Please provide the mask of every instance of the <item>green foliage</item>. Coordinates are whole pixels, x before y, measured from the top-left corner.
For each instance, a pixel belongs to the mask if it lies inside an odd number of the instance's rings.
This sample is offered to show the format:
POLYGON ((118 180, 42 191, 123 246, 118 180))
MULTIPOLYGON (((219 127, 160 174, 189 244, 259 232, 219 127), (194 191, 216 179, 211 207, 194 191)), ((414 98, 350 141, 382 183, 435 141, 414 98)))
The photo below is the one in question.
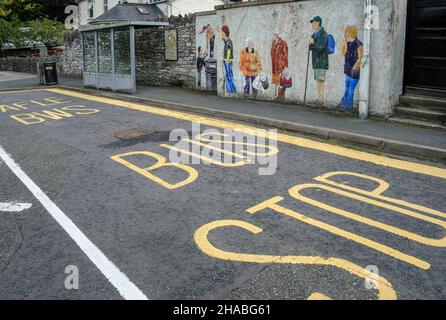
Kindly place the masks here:
POLYGON ((26 43, 27 39, 27 34, 23 24, 19 20, 8 21, 0 17, 0 49, 6 44, 13 44, 17 47, 22 47, 26 43))
POLYGON ((57 19, 59 21, 64 22, 66 15, 63 11, 67 5, 76 4, 76 0, 0 0, 0 17, 8 21, 18 20, 25 22, 45 18, 57 19))
POLYGON ((56 20, 52 20, 47 18, 44 18, 40 20, 35 20, 28 23, 29 27, 29 31, 27 33, 29 40, 38 42, 42 42, 49 50, 53 47, 58 45, 62 43, 63 37, 65 30, 64 24, 56 20))
POLYGON ((31 19, 38 18, 42 13, 43 8, 42 4, 33 0, 0 0, 0 17, 8 21, 12 21, 16 20, 21 21, 27 21, 31 19))

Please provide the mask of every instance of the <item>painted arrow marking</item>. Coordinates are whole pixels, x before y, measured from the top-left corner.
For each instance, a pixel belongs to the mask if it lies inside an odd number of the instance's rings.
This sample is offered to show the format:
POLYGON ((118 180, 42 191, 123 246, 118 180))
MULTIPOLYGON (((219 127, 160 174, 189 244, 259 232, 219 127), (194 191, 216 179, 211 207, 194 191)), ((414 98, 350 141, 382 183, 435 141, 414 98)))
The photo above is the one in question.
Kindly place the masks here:
POLYGON ((28 209, 33 205, 29 203, 22 203, 10 202, 6 202, 4 203, 0 202, 0 211, 7 212, 20 212, 28 209))

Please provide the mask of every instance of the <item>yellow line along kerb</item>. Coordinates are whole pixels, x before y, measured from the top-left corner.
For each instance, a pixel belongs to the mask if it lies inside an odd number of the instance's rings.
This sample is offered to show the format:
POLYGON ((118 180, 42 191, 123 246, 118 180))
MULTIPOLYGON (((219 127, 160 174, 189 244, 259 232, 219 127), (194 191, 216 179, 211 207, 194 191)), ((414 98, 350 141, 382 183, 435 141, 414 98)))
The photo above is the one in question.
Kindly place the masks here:
MULTIPOLYGON (((357 160, 359 160, 383 166, 427 175, 446 179, 446 169, 417 163, 385 157, 344 147, 333 145, 304 138, 279 133, 277 136, 278 141, 301 147, 325 152, 357 160)), ((252 131, 265 134, 265 130, 259 129, 255 127, 241 124, 234 122, 201 116, 144 105, 110 98, 102 97, 60 89, 46 89, 46 91, 96 102, 101 103, 108 104, 129 109, 187 121, 196 122, 215 127, 236 130, 241 132, 252 131)))

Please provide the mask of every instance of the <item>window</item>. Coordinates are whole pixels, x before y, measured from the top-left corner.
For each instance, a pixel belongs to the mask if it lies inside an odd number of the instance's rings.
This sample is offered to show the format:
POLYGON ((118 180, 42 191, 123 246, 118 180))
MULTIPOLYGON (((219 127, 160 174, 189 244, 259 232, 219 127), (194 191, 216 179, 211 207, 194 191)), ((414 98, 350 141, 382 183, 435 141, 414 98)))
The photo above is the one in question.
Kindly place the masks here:
POLYGON ((88 0, 87 4, 88 16, 90 18, 94 18, 94 5, 93 0, 88 0))
POLYGON ((107 12, 108 10, 108 0, 104 0, 104 12, 107 12))

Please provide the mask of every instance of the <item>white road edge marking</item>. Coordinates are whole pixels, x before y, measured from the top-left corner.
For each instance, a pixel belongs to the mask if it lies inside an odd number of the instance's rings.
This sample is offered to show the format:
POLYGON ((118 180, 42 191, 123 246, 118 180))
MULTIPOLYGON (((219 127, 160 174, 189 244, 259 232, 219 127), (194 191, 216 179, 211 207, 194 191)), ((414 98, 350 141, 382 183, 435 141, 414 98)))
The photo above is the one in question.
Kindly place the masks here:
POLYGON ((32 204, 28 203, 27 203, 7 202, 5 203, 0 203, 0 212, 20 212, 28 209, 31 208, 32 204))
POLYGON ((95 246, 71 220, 58 207, 27 175, 20 167, 6 152, 0 144, 0 157, 12 171, 22 182, 34 196, 46 209, 50 214, 68 234, 115 288, 116 288, 124 299, 129 300, 149 300, 138 287, 130 281, 128 277, 103 254, 100 249, 95 246))

